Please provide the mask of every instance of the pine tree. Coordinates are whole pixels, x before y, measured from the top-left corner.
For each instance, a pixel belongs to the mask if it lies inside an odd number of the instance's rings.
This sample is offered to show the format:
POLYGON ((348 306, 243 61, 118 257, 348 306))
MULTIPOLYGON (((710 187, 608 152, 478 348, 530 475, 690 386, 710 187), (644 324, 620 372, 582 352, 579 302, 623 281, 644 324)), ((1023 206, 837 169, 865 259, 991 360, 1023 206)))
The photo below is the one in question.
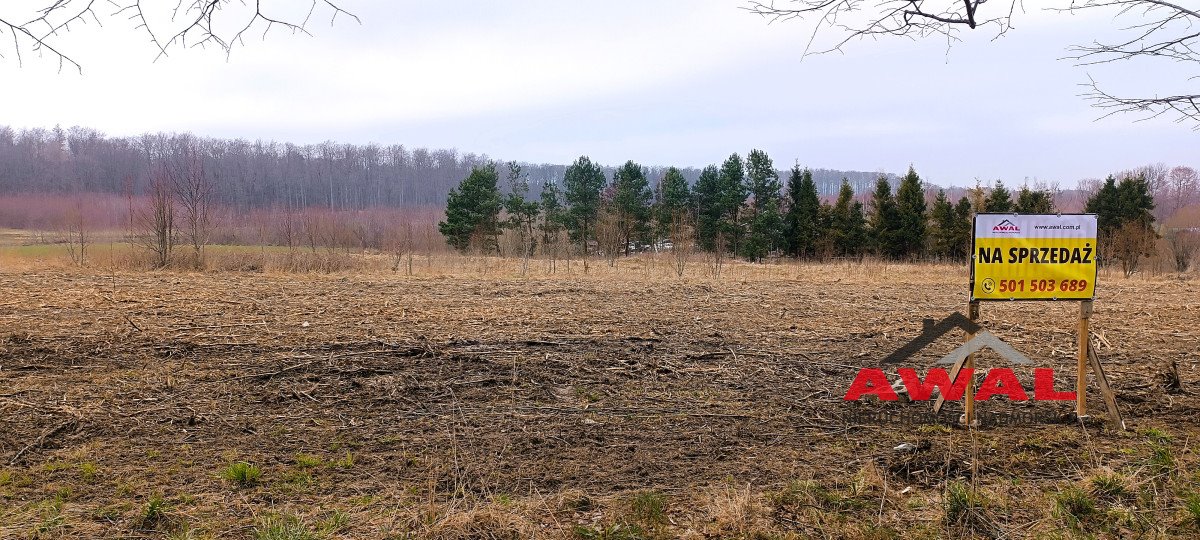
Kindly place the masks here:
POLYGON ((746 190, 754 198, 749 217, 749 234, 740 253, 749 260, 760 260, 770 251, 778 247, 782 234, 782 218, 779 207, 779 194, 781 187, 773 162, 765 152, 755 149, 749 153, 746 163, 746 190))
POLYGON ((600 206, 600 192, 605 186, 606 182, 604 172, 600 166, 592 163, 588 157, 582 156, 566 169, 564 174, 565 200, 568 206, 568 228, 574 241, 578 243, 586 250, 588 241, 595 237, 595 226, 600 206))
POLYGON ((524 252, 521 256, 528 256, 532 255, 536 246, 534 235, 534 227, 539 215, 540 202, 527 200, 529 188, 528 179, 522 172, 521 167, 515 162, 510 162, 508 177, 509 193, 503 204, 507 217, 503 225, 506 228, 516 231, 520 237, 524 252))
POLYGON ((998 180, 985 201, 985 212, 1009 212, 1013 211, 1013 205, 1010 193, 1005 187, 1002 181, 998 180))
POLYGON ((721 233, 721 227, 723 211, 723 204, 722 191, 719 171, 715 165, 709 165, 702 170, 694 189, 694 193, 697 216, 697 239, 701 248, 710 252, 715 251, 720 243, 717 238, 721 233))
POLYGON ((783 228, 783 217, 778 206, 777 198, 770 198, 764 206, 758 210, 750 224, 749 232, 742 245, 742 255, 747 259, 753 261, 760 261, 772 250, 779 245, 781 238, 781 232, 783 228))
POLYGON ((499 215, 502 205, 501 195, 498 186, 498 176, 495 162, 491 162, 475 168, 457 187, 449 192, 446 210, 446 219, 438 223, 438 229, 446 238, 448 245, 461 252, 466 252, 474 245, 487 252, 498 249, 499 215))
POLYGON ((548 245, 557 241, 559 232, 563 229, 567 221, 566 209, 562 206, 562 196, 561 191, 557 184, 548 180, 543 186, 540 196, 540 205, 542 218, 539 225, 544 245, 548 245))
MULTIPOLYGON (((801 170, 797 164, 791 171, 788 181, 788 207, 785 231, 788 254, 798 257, 806 257, 812 255, 820 229, 818 222, 820 202, 816 187, 809 169, 801 170)), ((844 186, 848 186, 848 182, 844 182, 844 186)))
POLYGON ((686 219, 691 203, 692 196, 686 179, 680 170, 674 167, 669 167, 665 172, 658 185, 657 192, 657 199, 654 210, 658 236, 661 238, 669 236, 672 225, 679 223, 681 219, 686 219))
POLYGON ((721 215, 719 232, 725 239, 725 245, 729 246, 734 253, 739 252, 741 241, 745 231, 742 212, 748 193, 745 181, 745 170, 743 162, 739 155, 734 153, 723 163, 719 173, 721 215))
POLYGON ((632 161, 628 161, 614 173, 612 206, 615 213, 625 255, 628 256, 634 243, 643 243, 648 239, 652 193, 649 187, 648 180, 642 167, 632 161))
POLYGON ((901 257, 912 258, 920 256, 923 252, 925 247, 926 225, 926 205, 922 183, 914 168, 910 166, 897 191, 896 200, 898 223, 896 239, 896 254, 901 257))

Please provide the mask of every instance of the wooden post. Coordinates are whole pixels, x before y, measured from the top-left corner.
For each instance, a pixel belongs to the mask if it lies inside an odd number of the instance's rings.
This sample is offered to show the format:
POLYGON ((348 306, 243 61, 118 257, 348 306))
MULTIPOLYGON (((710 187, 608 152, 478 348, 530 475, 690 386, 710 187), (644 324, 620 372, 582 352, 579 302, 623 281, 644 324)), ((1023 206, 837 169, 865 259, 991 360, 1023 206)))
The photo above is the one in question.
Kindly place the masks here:
MULTIPOLYGON (((967 386, 964 405, 966 426, 970 427, 974 425, 974 396, 975 392, 974 361, 975 354, 973 353, 966 357, 964 365, 970 375, 970 379, 967 386)), ((968 318, 973 323, 977 323, 980 315, 980 305, 979 301, 970 301, 968 311, 968 318)), ((975 337, 975 332, 968 332, 966 339, 968 342, 975 337)))
POLYGON ((1078 344, 1077 379, 1076 391, 1077 395, 1077 404, 1076 409, 1077 417, 1081 419, 1087 417, 1086 397, 1088 357, 1090 338, 1089 320, 1092 312, 1093 304, 1092 300, 1083 300, 1080 305, 1078 344))
POLYGON ((1119 430, 1126 431, 1126 426, 1117 404, 1115 394, 1112 390, 1094 347, 1089 338, 1088 349, 1089 363, 1093 373, 1096 378, 1103 397, 1109 412, 1110 418, 1119 430))
MULTIPOLYGON (((951 382, 956 381, 962 369, 969 364, 972 369, 974 368, 973 355, 968 355, 954 363, 948 374, 951 382)), ((977 323, 980 316, 980 301, 971 301, 969 304, 968 315, 968 319, 973 323, 977 323)), ((938 414, 945 402, 946 396, 940 393, 934 405, 933 410, 934 414, 938 414)), ((971 388, 968 388, 966 399, 969 401, 972 412, 973 410, 973 390, 974 380, 972 375, 971 388)), ((968 332, 966 341, 970 341, 974 337, 974 333, 968 332)))

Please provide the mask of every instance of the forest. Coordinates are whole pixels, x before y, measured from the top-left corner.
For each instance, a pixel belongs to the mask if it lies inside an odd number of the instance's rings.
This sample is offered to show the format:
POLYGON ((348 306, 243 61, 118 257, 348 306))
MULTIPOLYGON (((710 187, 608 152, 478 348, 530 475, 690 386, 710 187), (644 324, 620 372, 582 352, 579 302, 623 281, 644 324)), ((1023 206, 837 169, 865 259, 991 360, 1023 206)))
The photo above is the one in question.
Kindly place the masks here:
MULTIPOLYGON (((141 196, 149 193, 155 166, 194 153, 201 157, 203 171, 213 186, 214 203, 235 209, 286 207, 296 209, 319 207, 335 211, 385 208, 441 207, 450 190, 475 167, 488 163, 489 156, 449 149, 432 149, 399 145, 322 143, 301 145, 258 140, 207 138, 185 133, 158 133, 129 137, 112 137, 86 127, 17 130, 0 125, 0 194, 65 194, 92 193, 141 196)), ((849 179, 857 191, 869 191, 879 173, 813 169, 814 179, 822 196, 836 195, 843 178, 849 179)), ((533 197, 539 195, 542 184, 561 182, 567 167, 560 164, 521 164, 531 181, 533 197)), ((684 166, 678 170, 691 184, 698 180, 701 170, 684 166)), ((647 173, 657 177, 666 167, 647 167, 647 173)), ((614 173, 614 167, 601 167, 607 175, 614 173)))

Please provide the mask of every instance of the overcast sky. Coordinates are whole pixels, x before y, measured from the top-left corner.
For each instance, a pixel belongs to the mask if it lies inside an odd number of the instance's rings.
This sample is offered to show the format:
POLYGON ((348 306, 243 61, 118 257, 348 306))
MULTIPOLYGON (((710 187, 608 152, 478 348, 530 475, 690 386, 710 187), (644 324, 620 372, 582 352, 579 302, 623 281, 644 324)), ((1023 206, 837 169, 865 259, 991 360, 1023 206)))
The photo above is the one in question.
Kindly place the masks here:
MULTIPOLYGON (((1073 184, 1076 180, 1152 162, 1200 165, 1200 135, 1191 125, 1121 116, 1097 121, 1101 113, 1076 96, 1089 75, 1116 88, 1169 94, 1191 74, 1180 64, 1138 63, 1083 69, 1061 59, 1068 45, 1114 35, 1122 20, 1043 13, 1033 6, 1016 18, 1014 31, 993 42, 994 32, 974 31, 947 51, 945 40, 853 42, 840 54, 802 57, 811 27, 799 22, 769 24, 742 9, 739 0, 523 1, 462 0, 455 2, 342 0, 341 5, 361 17, 361 24, 342 17, 330 28, 327 12, 317 11, 311 37, 272 32, 264 42, 259 31, 227 59, 219 50, 175 50, 170 57, 154 62, 156 50, 123 18, 103 18, 104 26, 76 26, 58 44, 84 67, 83 75, 26 51, 22 68, 9 47, 0 61, 0 123, 16 127, 89 126, 115 136, 153 131, 189 131, 200 135, 308 143, 329 140, 447 148, 528 162, 567 163, 582 154, 609 165, 632 159, 643 164, 701 166, 753 148, 765 149, 782 169, 796 162, 810 167, 899 172, 912 163, 926 180, 948 186, 1003 179, 1012 186, 1029 178, 1073 184)), ((0 17, 18 10, 5 5, 0 17)))

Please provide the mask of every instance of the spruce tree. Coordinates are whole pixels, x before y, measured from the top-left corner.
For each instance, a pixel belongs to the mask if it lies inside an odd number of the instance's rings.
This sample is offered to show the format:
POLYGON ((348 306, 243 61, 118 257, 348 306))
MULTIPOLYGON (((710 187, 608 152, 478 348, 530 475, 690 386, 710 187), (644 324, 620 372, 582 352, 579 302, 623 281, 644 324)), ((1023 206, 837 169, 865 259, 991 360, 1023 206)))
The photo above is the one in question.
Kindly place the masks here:
POLYGON ((957 215, 954 207, 949 201, 944 190, 940 189, 930 210, 930 222, 931 226, 930 235, 931 244, 930 249, 930 254, 939 258, 950 258, 953 251, 957 226, 957 215))
POLYGON ((910 166, 897 191, 896 198, 898 225, 896 237, 896 254, 901 257, 912 258, 920 256, 923 252, 925 247, 926 226, 926 205, 922 183, 914 168, 910 166))
POLYGON ((818 221, 820 206, 819 196, 810 169, 801 170, 797 164, 791 171, 788 181, 788 209, 785 221, 786 244, 790 255, 798 257, 812 256, 817 239, 821 232, 818 221))
POLYGON ((1015 211, 1019 213, 1042 214, 1049 214, 1055 212, 1053 200, 1049 192, 1041 190, 1030 190, 1027 185, 1022 187, 1018 194, 1015 211))
POLYGON ((649 236, 650 206, 652 195, 646 175, 642 167, 632 161, 628 161, 613 174, 613 199, 612 203, 617 219, 617 225, 620 231, 625 254, 629 255, 632 244, 645 242, 649 236))
POLYGON ((466 252, 474 245, 486 252, 498 249, 497 237, 499 233, 499 215, 502 205, 501 195, 498 187, 498 176, 494 161, 484 165, 475 167, 456 189, 451 189, 448 196, 445 220, 438 223, 438 229, 445 237, 449 245, 460 252, 466 252))
POLYGON ((664 173, 658 185, 657 198, 654 211, 658 237, 663 238, 668 237, 673 225, 678 225, 687 220, 692 200, 692 196, 686 179, 680 170, 674 167, 669 167, 664 173))
POLYGON ((1002 181, 998 180, 985 201, 985 212, 1012 212, 1014 207, 1010 193, 1005 187, 1002 181))
POLYGON ((694 194, 697 216, 697 239, 700 247, 706 251, 715 251, 719 243, 717 238, 721 233, 721 226, 723 213, 723 204, 722 189, 719 171, 715 165, 709 165, 702 170, 694 189, 694 194))
POLYGON ((972 225, 973 227, 972 216, 973 218, 972 204, 969 198, 965 196, 960 198, 954 209, 956 219, 954 232, 951 243, 951 255, 958 258, 966 258, 969 254, 971 239, 973 235, 972 225))
POLYGON ((878 254, 885 257, 897 257, 901 255, 903 248, 898 238, 899 220, 896 202, 892 195, 890 184, 885 176, 879 176, 871 201, 872 208, 869 225, 870 229, 871 242, 878 254))
POLYGON ((848 224, 845 230, 843 250, 843 255, 850 256, 861 257, 865 252, 867 248, 869 238, 867 220, 863 203, 859 201, 853 201, 850 206, 850 215, 848 224))

